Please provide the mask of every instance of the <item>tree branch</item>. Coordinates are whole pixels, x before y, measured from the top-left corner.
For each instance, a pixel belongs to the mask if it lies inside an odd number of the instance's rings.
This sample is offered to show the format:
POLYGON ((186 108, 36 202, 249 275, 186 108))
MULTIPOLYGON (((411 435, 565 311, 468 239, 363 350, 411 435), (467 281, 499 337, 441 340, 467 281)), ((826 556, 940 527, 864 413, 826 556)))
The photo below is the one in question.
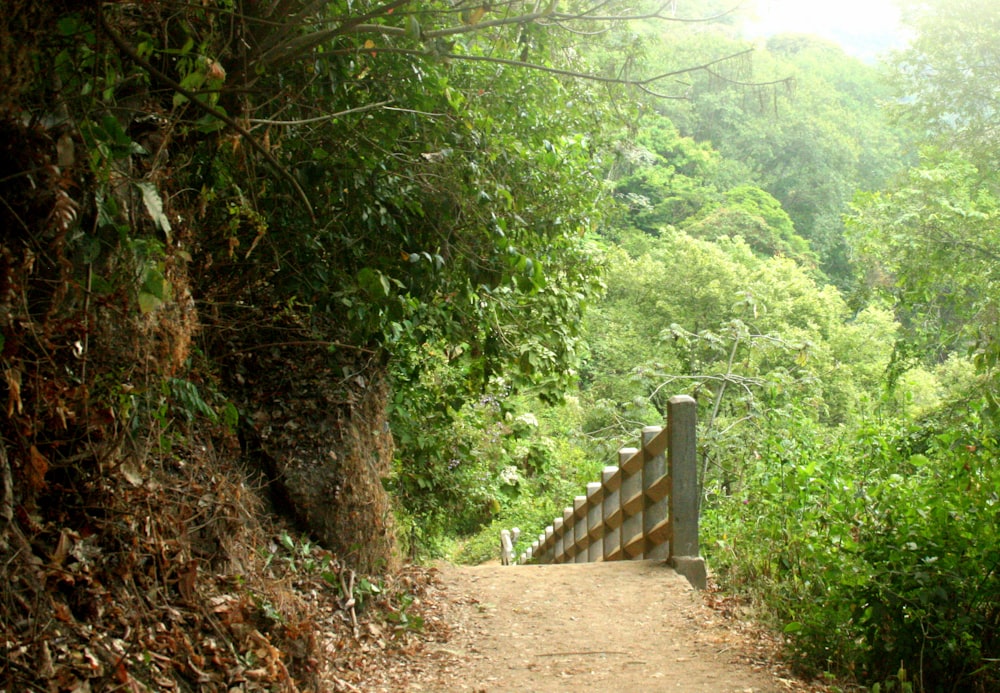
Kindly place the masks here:
MULTIPOLYGON (((556 3, 551 1, 546 8, 528 13, 515 16, 424 31, 420 31, 419 39, 427 40, 477 32, 496 27, 528 24, 551 18, 553 24, 565 29, 560 24, 571 21, 592 21, 607 22, 658 19, 671 22, 694 23, 712 21, 728 15, 742 7, 746 3, 742 1, 730 9, 711 17, 699 18, 666 17, 661 14, 666 4, 653 13, 642 15, 618 15, 594 16, 587 14, 602 7, 607 3, 600 3, 586 12, 575 14, 561 14, 552 12, 556 3)), ((369 33, 390 36, 407 36, 411 29, 369 22, 373 19, 387 16, 394 10, 408 3, 412 0, 395 0, 363 15, 343 21, 338 27, 312 32, 267 48, 255 62, 266 65, 273 65, 296 57, 337 36, 369 33)), ((301 25, 301 15, 296 15, 295 19, 284 26, 293 27, 301 25)))
MULTIPOLYGON (((479 55, 470 55, 455 53, 448 53, 440 57, 455 60, 492 63, 603 83, 643 87, 664 79, 700 71, 706 71, 719 78, 738 85, 745 84, 734 80, 730 80, 710 70, 711 66, 751 53, 754 49, 750 48, 703 64, 663 73, 647 78, 635 80, 617 77, 610 77, 588 73, 551 67, 537 63, 479 55)), ((376 46, 366 49, 374 53, 379 52, 419 56, 427 58, 438 56, 434 52, 423 50, 376 46)), ((746 83, 745 86, 764 86, 786 82, 788 78, 765 83, 746 83)), ((330 52, 333 54, 353 53, 358 50, 353 48, 330 52)), ((669 98, 683 98, 681 97, 665 97, 669 98)))
POLYGON ((311 124, 331 120, 340 117, 353 114, 365 112, 391 104, 394 100, 391 99, 367 105, 317 117, 298 120, 280 120, 258 119, 248 119, 249 123, 256 124, 288 126, 311 124))
MULTIPOLYGON (((339 35, 354 33, 353 29, 359 25, 364 25, 371 20, 390 13, 394 10, 407 4, 412 0, 395 0, 360 16, 348 19, 335 28, 309 33, 281 43, 264 51, 254 62, 263 65, 273 65, 300 55, 339 35)), ((398 30, 405 34, 405 30, 394 27, 382 27, 382 25, 370 25, 382 29, 391 29, 398 30)), ((299 26, 294 23, 288 23, 287 27, 292 28, 299 26)))
POLYGON ((552 18, 558 21, 575 21, 579 20, 598 21, 627 21, 657 19, 665 21, 683 23, 701 23, 715 21, 727 16, 741 8, 746 3, 741 1, 730 9, 713 16, 698 18, 687 18, 672 16, 662 16, 662 12, 670 3, 663 4, 654 12, 638 15, 611 15, 601 16, 588 14, 598 8, 593 8, 585 12, 573 15, 571 14, 553 13, 552 18))
POLYGON ((138 66, 147 71, 150 75, 184 96, 197 108, 229 126, 245 138, 252 148, 259 152, 295 189, 312 219, 315 220, 315 214, 307 195, 293 175, 278 162, 276 158, 243 127, 227 114, 201 101, 197 94, 185 88, 144 59, 110 27, 106 20, 101 3, 98 3, 98 22, 101 28, 116 47, 138 66))

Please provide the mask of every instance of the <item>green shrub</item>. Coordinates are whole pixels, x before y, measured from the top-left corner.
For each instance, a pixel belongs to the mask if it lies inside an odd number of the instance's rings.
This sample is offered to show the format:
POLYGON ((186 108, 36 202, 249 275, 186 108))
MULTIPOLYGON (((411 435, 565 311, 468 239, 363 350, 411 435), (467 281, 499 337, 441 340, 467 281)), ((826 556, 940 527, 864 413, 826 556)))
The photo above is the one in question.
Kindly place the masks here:
POLYGON ((786 635, 789 655, 801 669, 813 673, 828 671, 867 683, 901 681, 899 671, 910 672, 916 690, 996 690, 1000 682, 1000 495, 1000 472, 995 464, 998 448, 990 426, 973 409, 946 433, 924 428, 913 431, 883 422, 837 445, 817 438, 807 428, 773 430, 768 451, 746 475, 743 487, 730 495, 717 495, 706 508, 705 530, 712 562, 723 583, 761 603, 786 635))

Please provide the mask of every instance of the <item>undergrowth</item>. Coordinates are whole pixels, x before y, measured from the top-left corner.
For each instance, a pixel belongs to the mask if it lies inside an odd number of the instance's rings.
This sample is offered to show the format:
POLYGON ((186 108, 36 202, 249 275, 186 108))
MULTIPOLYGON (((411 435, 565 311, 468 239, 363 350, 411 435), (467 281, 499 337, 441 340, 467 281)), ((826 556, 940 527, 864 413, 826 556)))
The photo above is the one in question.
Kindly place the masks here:
POLYGON ((920 691, 995 690, 1000 683, 1000 544, 1000 473, 995 464, 998 448, 987 405, 981 402, 946 429, 929 422, 913 427, 887 422, 874 423, 850 439, 825 438, 790 425, 774 432, 754 467, 748 469, 739 491, 714 497, 704 514, 711 561, 725 586, 762 604, 786 637, 788 655, 802 671, 816 675, 827 672, 885 690, 915 689, 920 691))

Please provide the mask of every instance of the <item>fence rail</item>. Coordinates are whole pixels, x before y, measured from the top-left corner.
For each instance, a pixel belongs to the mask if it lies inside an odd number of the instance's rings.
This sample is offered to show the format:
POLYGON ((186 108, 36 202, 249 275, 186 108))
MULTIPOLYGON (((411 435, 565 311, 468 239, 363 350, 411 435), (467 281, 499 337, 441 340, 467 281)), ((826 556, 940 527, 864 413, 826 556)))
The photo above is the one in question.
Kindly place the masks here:
POLYGON ((667 427, 645 427, 640 448, 621 448, 617 466, 604 467, 600 481, 588 483, 585 495, 576 496, 572 506, 566 508, 518 558, 518 563, 567 563, 643 559, 665 559, 697 588, 704 589, 706 581, 705 564, 699 553, 698 533, 699 515, 696 445, 696 403, 691 397, 681 395, 669 399, 667 427))

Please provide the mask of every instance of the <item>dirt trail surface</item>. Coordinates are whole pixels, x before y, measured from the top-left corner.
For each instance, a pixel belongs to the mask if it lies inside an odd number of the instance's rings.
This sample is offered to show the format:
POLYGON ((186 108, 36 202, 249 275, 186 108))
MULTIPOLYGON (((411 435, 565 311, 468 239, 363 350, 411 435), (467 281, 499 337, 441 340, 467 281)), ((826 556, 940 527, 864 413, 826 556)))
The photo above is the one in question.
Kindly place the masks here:
POLYGON ((816 690, 792 678, 770 659, 758 639, 718 610, 707 607, 703 594, 692 590, 686 580, 660 561, 502 567, 498 565, 469 567, 441 566, 440 579, 448 594, 448 618, 452 629, 450 641, 430 647, 433 668, 407 689, 415 691, 507 692, 620 691, 624 693, 668 691, 763 693, 816 690))

